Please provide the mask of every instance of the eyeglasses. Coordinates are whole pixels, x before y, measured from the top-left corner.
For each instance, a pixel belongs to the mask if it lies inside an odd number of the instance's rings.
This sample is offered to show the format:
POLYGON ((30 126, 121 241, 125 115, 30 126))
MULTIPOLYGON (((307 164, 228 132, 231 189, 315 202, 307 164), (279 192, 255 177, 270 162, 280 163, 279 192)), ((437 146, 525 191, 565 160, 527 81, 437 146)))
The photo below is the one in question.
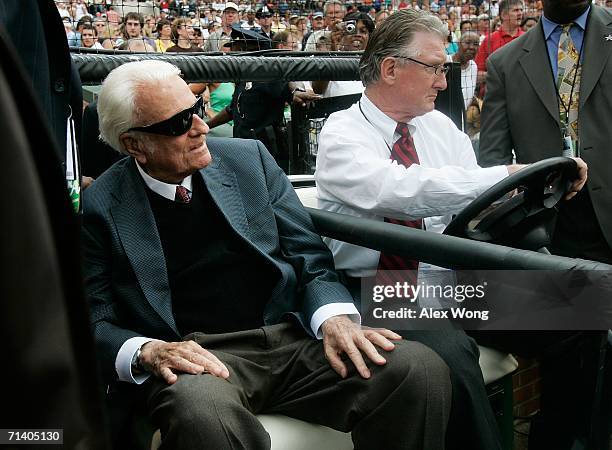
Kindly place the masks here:
POLYGON ((204 115, 204 105, 202 97, 198 97, 194 105, 186 109, 163 121, 146 126, 130 128, 128 131, 141 131, 149 133, 170 136, 179 136, 184 134, 191 129, 193 121, 193 114, 197 115, 202 119, 204 115))
POLYGON ((449 71, 450 67, 443 64, 439 65, 431 65, 417 60, 410 57, 400 56, 395 56, 395 58, 403 59, 411 61, 427 68, 429 72, 437 76, 442 74, 446 75, 449 71))

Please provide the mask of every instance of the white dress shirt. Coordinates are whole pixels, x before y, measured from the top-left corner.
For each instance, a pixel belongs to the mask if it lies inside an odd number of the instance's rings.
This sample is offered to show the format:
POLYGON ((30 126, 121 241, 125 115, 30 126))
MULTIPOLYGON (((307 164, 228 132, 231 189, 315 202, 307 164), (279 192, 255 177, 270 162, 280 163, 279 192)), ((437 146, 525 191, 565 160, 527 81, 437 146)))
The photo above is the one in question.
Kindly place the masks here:
MULTIPOLYGON (((130 383, 141 384, 149 378, 149 373, 134 375, 131 370, 131 363, 134 356, 140 347, 148 342, 156 340, 156 339, 144 337, 133 337, 124 342, 117 354, 115 364, 116 371, 118 375, 119 380, 130 383)), ((360 324, 361 320, 360 316, 354 304, 350 303, 331 303, 318 308, 314 313, 309 324, 313 333, 318 339, 322 338, 321 327, 324 321, 334 316, 346 314, 353 322, 360 324)), ((136 163, 138 170, 148 188, 167 199, 174 201, 176 192, 177 184, 167 184, 152 177, 145 172, 137 162, 136 163)), ((192 192, 192 176, 190 175, 181 182, 180 184, 192 192)))
POLYGON ((322 94, 324 98, 363 93, 365 88, 361 81, 351 80, 344 80, 338 81, 334 80, 330 80, 325 90, 322 94))
POLYGON ((471 102, 474 96, 477 83, 477 73, 478 71, 477 66, 474 60, 469 60, 468 65, 465 69, 461 69, 461 79, 462 93, 464 101, 464 106, 466 110, 471 102))
MULTIPOLYGON (((364 94, 359 102, 330 116, 320 134, 315 176, 319 208, 326 210, 383 221, 385 217, 408 220, 423 219, 427 231, 442 233, 452 216, 459 212, 484 191, 508 175, 505 165, 482 169, 477 165, 475 155, 468 136, 460 131, 448 117, 436 110, 413 119, 408 124, 420 162, 407 168, 389 159, 391 148, 400 135, 395 133, 397 122, 386 115, 364 94)), ((326 242, 332 251, 337 270, 346 270, 351 277, 374 276, 381 252, 326 238, 326 242)))

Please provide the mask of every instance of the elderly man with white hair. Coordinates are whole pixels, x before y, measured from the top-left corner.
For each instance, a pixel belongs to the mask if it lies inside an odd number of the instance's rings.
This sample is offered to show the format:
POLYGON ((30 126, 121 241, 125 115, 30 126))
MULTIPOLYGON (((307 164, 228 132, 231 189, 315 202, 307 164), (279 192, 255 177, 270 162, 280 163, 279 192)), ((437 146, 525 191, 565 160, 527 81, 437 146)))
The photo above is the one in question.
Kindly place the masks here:
POLYGON ((162 435, 162 448, 181 449, 270 448, 270 437, 254 415, 263 412, 277 413, 351 432, 355 448, 434 450, 442 449, 450 394, 448 368, 436 354, 419 343, 404 341, 390 330, 362 328, 352 298, 334 271, 332 257, 321 240, 283 172, 258 140, 208 139, 201 98, 195 97, 174 66, 159 60, 128 63, 110 73, 99 94, 100 137, 128 157, 112 166, 85 192, 83 230, 86 283, 95 340, 105 380, 123 405, 132 400, 143 405, 162 435))

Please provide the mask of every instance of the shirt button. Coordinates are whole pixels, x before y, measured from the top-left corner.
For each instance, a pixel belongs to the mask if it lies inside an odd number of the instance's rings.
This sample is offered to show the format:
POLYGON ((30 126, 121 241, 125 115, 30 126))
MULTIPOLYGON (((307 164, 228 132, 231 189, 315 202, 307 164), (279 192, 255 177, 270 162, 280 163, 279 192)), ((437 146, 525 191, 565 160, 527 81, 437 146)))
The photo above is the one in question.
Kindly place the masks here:
POLYGON ((58 93, 63 93, 65 90, 65 85, 64 80, 60 78, 61 79, 57 79, 54 84, 54 90, 58 93))

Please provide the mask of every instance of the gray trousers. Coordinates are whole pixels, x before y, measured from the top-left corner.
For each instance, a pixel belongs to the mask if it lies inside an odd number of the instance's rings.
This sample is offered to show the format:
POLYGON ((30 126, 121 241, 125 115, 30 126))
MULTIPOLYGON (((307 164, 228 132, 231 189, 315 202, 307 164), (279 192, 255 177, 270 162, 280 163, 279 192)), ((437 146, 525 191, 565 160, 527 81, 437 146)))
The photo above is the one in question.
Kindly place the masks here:
POLYGON ((147 381, 147 407, 155 424, 162 430, 162 449, 270 449, 270 437, 254 415, 260 413, 277 413, 351 433, 356 449, 387 449, 439 450, 444 448, 444 439, 451 401, 451 388, 448 368, 438 355, 418 342, 400 341, 392 352, 380 351, 388 362, 383 367, 368 363, 372 376, 367 380, 360 377, 348 361, 349 374, 344 380, 331 369, 324 355, 322 342, 307 336, 302 328, 293 324, 286 323, 252 330, 216 335, 196 333, 187 336, 215 354, 229 368, 230 376, 226 381, 208 374, 197 375, 181 374, 175 384, 169 386, 157 378, 147 381))

